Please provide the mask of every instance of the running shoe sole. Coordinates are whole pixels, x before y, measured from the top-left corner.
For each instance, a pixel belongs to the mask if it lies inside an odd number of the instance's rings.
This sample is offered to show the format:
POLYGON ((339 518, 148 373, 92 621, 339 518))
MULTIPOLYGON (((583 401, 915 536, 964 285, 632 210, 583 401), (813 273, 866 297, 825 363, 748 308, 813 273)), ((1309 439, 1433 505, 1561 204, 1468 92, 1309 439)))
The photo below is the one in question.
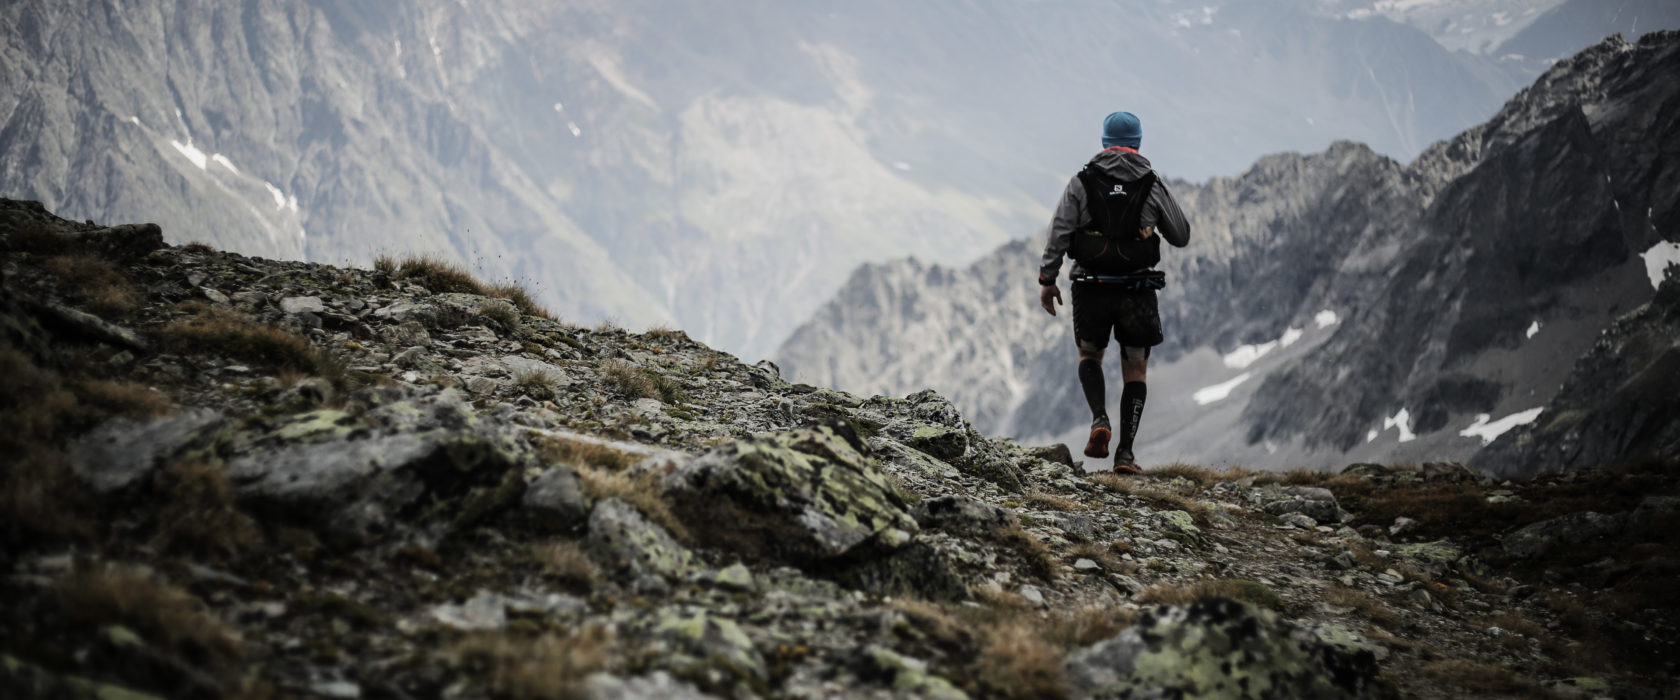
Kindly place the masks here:
POLYGON ((1114 464, 1112 470, 1114 474, 1133 475, 1139 475, 1144 472, 1134 461, 1129 463, 1118 463, 1114 464))
POLYGON ((1111 434, 1110 428, 1098 427, 1091 431, 1087 444, 1084 449, 1084 455, 1095 458, 1103 458, 1109 456, 1108 445, 1111 434))

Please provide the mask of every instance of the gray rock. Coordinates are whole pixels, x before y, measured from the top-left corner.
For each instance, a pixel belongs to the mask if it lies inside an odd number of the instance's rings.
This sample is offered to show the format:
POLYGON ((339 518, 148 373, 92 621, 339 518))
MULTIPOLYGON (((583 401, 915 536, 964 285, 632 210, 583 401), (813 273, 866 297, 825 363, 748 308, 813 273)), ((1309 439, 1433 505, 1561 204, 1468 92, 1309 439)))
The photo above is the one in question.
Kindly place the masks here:
POLYGON ((428 347, 433 342, 425 326, 416 321, 410 320, 392 325, 386 325, 379 330, 380 337, 383 341, 397 346, 408 347, 428 347))
POLYGON ((674 469, 664 480, 666 493, 692 523, 702 541, 754 557, 767 556, 801 564, 841 557, 867 542, 891 548, 905 544, 920 528, 884 472, 860 453, 856 437, 843 428, 819 425, 737 442, 714 450, 674 469))
POLYGON ((223 416, 214 410, 199 408, 186 410, 173 416, 152 421, 137 421, 126 419, 114 419, 98 427, 76 440, 71 451, 73 469, 76 475, 99 493, 108 493, 125 488, 144 478, 153 470, 175 455, 192 440, 223 423, 223 416))
POLYGON ((1308 497, 1293 497, 1266 503, 1261 507, 1267 512, 1281 517, 1286 514, 1295 513, 1307 516, 1318 522, 1327 522, 1331 523, 1342 522, 1343 513, 1334 499, 1326 500, 1308 497))
POLYGON ((680 544, 662 527, 648 520, 634 507, 614 497, 597 502, 589 517, 586 545, 602 562, 607 562, 610 569, 626 572, 632 577, 653 576, 664 578, 682 578, 696 566, 692 553, 680 544))
POLYGON ((200 289, 205 298, 216 304, 226 304, 230 303, 230 297, 215 289, 206 287, 200 289))
POLYGON ((1114 637, 1070 654, 1064 667, 1075 696, 1156 698, 1188 696, 1234 698, 1314 697, 1319 698, 1376 696, 1378 666, 1375 651, 1363 639, 1344 629, 1306 629, 1280 619, 1276 614, 1228 599, 1208 599, 1182 607, 1162 607, 1143 614, 1132 627, 1114 637))
POLYGON ((1294 527, 1305 530, 1312 530, 1318 526, 1317 520, 1301 513, 1286 513, 1282 518, 1283 522, 1294 527))
POLYGON ((1631 532, 1645 529, 1657 520, 1659 516, 1680 512, 1680 497, 1668 496, 1647 496, 1629 515, 1627 521, 1627 529, 1631 532))
POLYGON ((665 671, 657 670, 647 675, 627 678, 619 678, 606 673, 594 673, 584 680, 582 694, 588 700, 710 700, 716 697, 703 693, 691 684, 674 678, 665 671))
POLYGON ((1045 604, 1045 598, 1042 593, 1037 587, 1030 585, 1023 585, 1017 590, 1022 598, 1035 605, 1041 606, 1045 604))
POLYGON ((591 505, 574 470, 565 466, 554 466, 544 471, 529 484, 521 500, 519 516, 536 531, 547 533, 572 532, 584 524, 590 515, 591 505))
POLYGON ((1390 536, 1397 537, 1413 530, 1417 527, 1418 522, 1412 518, 1401 516, 1396 518, 1392 525, 1388 529, 1390 536))
POLYGON ((1549 553, 1561 545, 1577 545, 1599 538, 1612 536, 1622 532, 1626 515, 1607 515, 1589 511, 1573 513, 1528 525, 1507 536, 1502 544, 1506 555, 1521 559, 1535 558, 1549 553))
POLYGON ((475 596, 460 604, 446 603, 433 608, 430 613, 436 621, 446 626, 462 631, 477 631, 499 629, 507 625, 506 601, 502 595, 480 590, 475 596))
POLYGON ((1011 511, 959 494, 949 494, 925 500, 915 505, 911 512, 917 523, 923 528, 944 530, 948 532, 977 536, 990 533, 1018 522, 1018 516, 1011 511))
POLYGON ((326 311, 325 305, 319 297, 311 296, 300 296, 298 297, 285 297, 280 300, 279 306, 282 311, 289 314, 302 314, 307 313, 320 314, 326 311))

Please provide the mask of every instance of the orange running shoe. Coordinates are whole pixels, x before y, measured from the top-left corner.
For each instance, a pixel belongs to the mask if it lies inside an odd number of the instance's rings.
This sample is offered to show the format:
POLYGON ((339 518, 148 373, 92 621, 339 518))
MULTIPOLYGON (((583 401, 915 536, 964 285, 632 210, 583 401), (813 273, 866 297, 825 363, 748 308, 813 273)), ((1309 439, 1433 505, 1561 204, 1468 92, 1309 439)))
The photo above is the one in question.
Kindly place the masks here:
POLYGON ((1132 453, 1128 450, 1119 450, 1116 454, 1112 472, 1118 474, 1133 475, 1142 474, 1143 470, 1139 466, 1132 453))
POLYGON ((1111 434, 1110 426, 1106 416, 1100 416, 1093 421, 1091 431, 1083 453, 1088 457, 1099 458, 1107 457, 1109 453, 1108 444, 1111 434))

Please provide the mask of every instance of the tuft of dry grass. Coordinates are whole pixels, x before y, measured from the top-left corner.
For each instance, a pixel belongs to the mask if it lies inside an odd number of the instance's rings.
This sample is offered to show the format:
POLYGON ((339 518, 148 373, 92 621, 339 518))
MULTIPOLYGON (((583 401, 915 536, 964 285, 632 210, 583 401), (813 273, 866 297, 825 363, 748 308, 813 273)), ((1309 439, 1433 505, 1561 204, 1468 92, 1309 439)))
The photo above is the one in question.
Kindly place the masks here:
POLYGON ((42 265, 78 303, 94 314, 105 317, 120 317, 137 309, 144 300, 144 295, 128 278, 119 266, 104 258, 86 253, 50 257, 42 265))
POLYGON ((1266 586, 1254 581, 1242 579, 1206 579, 1189 586, 1174 586, 1167 584, 1157 584, 1137 594, 1134 598, 1137 602, 1172 605, 1183 605, 1210 598, 1228 598, 1279 611, 1284 607, 1283 601, 1266 586))
POLYGON ((483 295, 484 287, 465 267, 456 262, 435 254, 428 254, 407 258, 397 264, 394 276, 398 279, 415 283, 434 293, 461 293, 483 295))
POLYGON ((1065 651, 1081 648, 1112 637, 1130 627, 1135 620, 1135 613, 1129 610, 1098 604, 1091 604, 1079 608, 1053 613, 1042 625, 1043 635, 1047 641, 1065 651))
POLYGON ((93 627, 114 624, 129 626, 148 640, 203 665, 217 665, 240 657, 243 653, 242 644, 236 633, 208 612, 203 603, 189 593, 139 569, 125 566, 80 567, 57 582, 55 592, 65 614, 73 623, 93 627))
POLYGON ((612 471, 621 471, 634 465, 639 459, 636 455, 618 450, 605 444, 568 439, 556 436, 546 436, 537 442, 539 456, 545 463, 600 467, 612 471))
POLYGON ((215 248, 208 244, 203 242, 194 241, 181 245, 181 252, 200 254, 206 254, 216 252, 215 248))
POLYGON ((976 663, 976 678, 985 689, 987 698, 1066 698, 1067 690, 1063 675, 1062 653, 1055 645, 1045 640, 1041 631, 1033 621, 1015 617, 986 627, 981 634, 983 641, 976 663))
POLYGON ((1139 498, 1156 507, 1171 510, 1181 510, 1189 513, 1197 524, 1205 526, 1208 522, 1209 505, 1203 501, 1186 498, 1152 482, 1132 476, 1126 476, 1110 473, 1101 473, 1089 476, 1090 480, 1114 492, 1139 498))
POLYGON ((1089 559, 1097 563, 1106 572, 1122 571, 1121 560, 1117 559, 1110 545, 1101 545, 1094 543, 1081 543, 1075 545, 1068 550, 1064 560, 1071 564, 1081 558, 1089 559))
POLYGON ((661 326, 656 326, 647 330, 644 334, 647 338, 678 343, 687 342, 689 338, 686 333, 680 330, 661 326))
POLYGON ((195 459, 172 463, 161 472, 158 484, 163 504, 158 512, 154 546, 165 551, 181 551, 233 560, 261 543, 261 536, 255 521, 235 506, 233 490, 221 465, 207 460, 195 459))
POLYGON ((1028 504, 1041 509, 1061 511, 1080 511, 1088 509, 1085 505, 1065 497, 1039 492, 1032 492, 1024 497, 1024 501, 1028 504))
POLYGON ((1398 631, 1403 623, 1401 617, 1367 594, 1355 589, 1335 585, 1324 592, 1324 599, 1331 604, 1343 607, 1352 608, 1357 615, 1382 627, 1398 631))
POLYGON ((566 540, 555 540, 544 544, 536 545, 533 549, 533 556, 542 566, 545 574, 556 579, 573 590, 580 592, 590 592, 602 581, 602 575, 591 559, 576 543, 566 540))
POLYGON ((940 604, 909 598, 896 598, 889 604, 908 618, 913 623, 910 628, 916 633, 922 635, 939 647, 952 650, 967 648, 974 641, 973 626, 950 612, 940 604))
POLYGON ((219 308, 197 302, 190 302, 180 307, 192 313, 189 317, 172 322, 156 332, 160 343, 171 350, 184 354, 218 354, 278 371, 290 370, 322 377, 342 388, 346 374, 345 366, 336 356, 313 345, 302 336, 260 323, 237 311, 219 308))
POLYGON ((611 665, 612 633, 606 627, 595 625, 568 636, 546 634, 532 638, 509 633, 494 633, 469 636, 455 645, 452 655, 455 665, 469 672, 486 677, 492 696, 512 700, 571 700, 582 697, 583 681, 592 673, 606 669, 611 665))
POLYGON ((544 307, 538 303, 532 295, 521 285, 515 282, 503 282, 486 285, 484 289, 484 295, 505 300, 512 304, 521 314, 554 320, 554 316, 544 307))
POLYGON ((667 403, 679 403, 687 400, 687 396, 675 382, 651 369, 639 367, 621 360, 611 360, 602 365, 602 380, 610 390, 631 398, 655 398, 667 403))
POLYGON ((1519 675, 1507 668, 1491 664, 1462 660, 1443 660, 1424 665, 1423 672, 1449 688, 1468 693, 1498 693, 1526 697, 1549 697, 1546 690, 1533 680, 1519 675))
POLYGON ((549 373, 539 370, 515 373, 513 388, 518 392, 533 399, 540 401, 553 400, 557 394, 557 384, 555 380, 549 373))
POLYGON ((1237 480, 1253 474, 1249 471, 1238 467, 1232 467, 1217 472, 1204 467, 1200 467, 1181 462, 1176 462, 1149 468, 1144 475, 1154 479, 1170 481, 1175 478, 1183 478, 1194 483, 1199 488, 1205 488, 1220 482, 1237 480))
POLYGON ((1010 548, 1025 560, 1029 572, 1045 581, 1053 581, 1056 573, 1056 561, 1050 549, 1035 536, 1028 532, 1018 523, 1013 523, 993 533, 998 542, 1010 548))
POLYGON ((1255 484, 1259 486, 1274 484, 1279 484, 1291 486, 1324 486, 1328 482, 1336 479, 1339 475, 1331 472, 1302 468, 1297 468, 1281 472, 1262 472, 1256 475, 1255 484))
POLYGON ((511 332, 518 331, 521 327, 521 319, 519 311, 510 305, 491 303, 485 303, 480 305, 477 311, 482 316, 494 322, 505 331, 511 332))
POLYGON ((633 506, 650 520, 663 527, 679 540, 689 541, 689 533, 681 520, 677 518, 651 475, 632 476, 623 472, 613 472, 594 467, 579 465, 576 469, 585 493, 593 501, 615 497, 633 506))

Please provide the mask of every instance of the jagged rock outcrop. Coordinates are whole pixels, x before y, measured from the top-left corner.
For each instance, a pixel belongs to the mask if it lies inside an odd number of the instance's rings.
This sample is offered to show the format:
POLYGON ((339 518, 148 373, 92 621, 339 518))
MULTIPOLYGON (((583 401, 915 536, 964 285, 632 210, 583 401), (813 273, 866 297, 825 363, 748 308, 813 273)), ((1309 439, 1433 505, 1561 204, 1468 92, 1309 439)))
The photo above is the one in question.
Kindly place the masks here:
POLYGON ((1536 422, 1506 434, 1476 454, 1472 461, 1477 467, 1498 474, 1520 474, 1542 469, 1574 469, 1614 462, 1647 459, 1672 459, 1680 455, 1680 343, 1680 277, 1671 276, 1649 303, 1618 319, 1578 362, 1556 395, 1547 403, 1536 422))
POLYGON ((674 332, 577 327, 527 312, 509 300, 428 290, 419 275, 247 258, 198 246, 160 248, 140 258, 66 255, 39 241, 21 244, 0 226, 7 337, 0 347, 0 589, 0 690, 6 697, 247 695, 518 697, 1161 697, 1220 689, 1232 698, 1535 695, 1550 687, 1598 687, 1623 696, 1663 692, 1675 669, 1674 549, 1680 470, 1586 471, 1497 484, 1455 464, 1355 465, 1342 474, 1218 472, 1183 464, 1134 478, 1087 473, 1067 453, 985 436, 936 391, 867 398, 782 380, 771 365, 747 365, 674 332), (56 303, 149 339, 146 351, 30 321, 56 303), (1615 524, 1583 540, 1578 522, 1615 524))

